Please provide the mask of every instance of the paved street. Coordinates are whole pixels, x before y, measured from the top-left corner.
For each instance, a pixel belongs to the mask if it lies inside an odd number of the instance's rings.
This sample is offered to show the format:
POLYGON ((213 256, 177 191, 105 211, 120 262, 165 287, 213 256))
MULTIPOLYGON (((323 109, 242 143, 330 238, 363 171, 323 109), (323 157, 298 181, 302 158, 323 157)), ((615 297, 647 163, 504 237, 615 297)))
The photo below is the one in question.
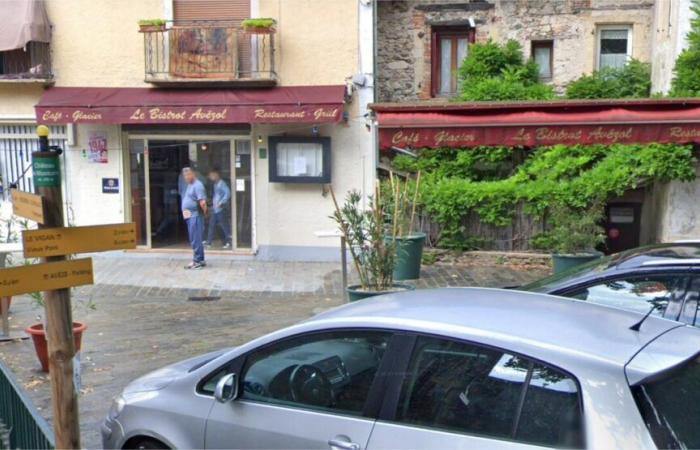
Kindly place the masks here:
MULTIPOLYGON (((111 400, 130 380, 159 367, 188 357, 224 347, 236 345, 342 303, 339 266, 326 263, 273 263, 242 261, 211 262, 210 267, 198 272, 186 272, 181 267, 186 260, 177 255, 160 256, 130 254, 98 256, 94 259, 98 285, 76 289, 74 319, 85 321, 89 327, 83 340, 82 363, 82 392, 80 402, 83 445, 90 448, 100 447, 99 424, 109 408, 111 400), (195 301, 197 297, 211 297, 206 301, 195 301), (96 309, 89 310, 92 302, 96 309)), ((437 264, 425 267, 423 278, 417 282, 417 288, 466 285, 499 286, 517 284, 536 278, 547 272, 542 267, 526 268, 489 262, 489 264, 437 264)), ((31 341, 24 340, 0 344, 0 358, 11 367, 44 415, 50 419, 49 383, 47 376, 39 371, 31 341)), ((35 320, 42 310, 32 306, 29 297, 17 297, 12 304, 12 328, 18 332, 35 320)))

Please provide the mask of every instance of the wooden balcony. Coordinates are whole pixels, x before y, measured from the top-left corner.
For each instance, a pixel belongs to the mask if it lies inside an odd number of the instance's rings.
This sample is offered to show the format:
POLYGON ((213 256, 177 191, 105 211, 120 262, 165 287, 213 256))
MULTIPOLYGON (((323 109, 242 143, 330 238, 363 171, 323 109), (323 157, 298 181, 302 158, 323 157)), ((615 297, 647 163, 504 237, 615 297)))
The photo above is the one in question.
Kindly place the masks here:
POLYGON ((260 33, 249 32, 230 22, 206 21, 189 21, 185 23, 174 23, 141 31, 144 37, 145 81, 158 86, 169 87, 206 87, 219 86, 242 87, 263 87, 276 85, 277 77, 274 64, 275 36, 274 32, 260 33))

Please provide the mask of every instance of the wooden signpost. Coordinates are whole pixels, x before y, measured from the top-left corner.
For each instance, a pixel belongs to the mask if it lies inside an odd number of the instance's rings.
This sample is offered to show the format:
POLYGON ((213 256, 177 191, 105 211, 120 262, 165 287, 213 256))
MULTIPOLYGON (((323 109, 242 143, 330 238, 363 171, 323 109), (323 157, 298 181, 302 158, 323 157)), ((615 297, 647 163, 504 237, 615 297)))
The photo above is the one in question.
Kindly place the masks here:
MULTIPOLYGON (((72 330, 72 315, 70 287, 92 284, 94 280, 92 262, 90 258, 67 260, 65 256, 70 254, 136 248, 136 232, 134 223, 78 227, 64 227, 60 163, 58 158, 60 151, 51 151, 48 144, 49 128, 40 125, 37 129, 41 151, 32 154, 32 164, 36 194, 13 190, 12 195, 14 214, 38 222, 40 229, 23 231, 23 249, 25 258, 41 258, 43 263, 0 269, 0 298, 7 299, 13 295, 43 291, 46 316, 46 330, 48 349, 55 445, 57 449, 70 449, 81 448, 79 426, 78 400, 74 375, 75 351, 72 330)), ((4 299, 0 307, 6 313, 4 299)))
POLYGON ((132 249, 136 247, 136 231, 134 223, 121 224, 43 229, 23 231, 22 235, 25 258, 38 257, 46 257, 80 253, 87 253, 113 250, 132 249))
POLYGON ((78 259, 20 266, 8 268, 0 270, 0 290, 5 296, 9 296, 34 292, 69 288, 93 283, 93 271, 91 258, 78 259))
POLYGON ((11 192, 11 197, 13 208, 13 213, 18 216, 31 220, 40 224, 44 224, 44 206, 42 197, 38 195, 13 189, 11 192))

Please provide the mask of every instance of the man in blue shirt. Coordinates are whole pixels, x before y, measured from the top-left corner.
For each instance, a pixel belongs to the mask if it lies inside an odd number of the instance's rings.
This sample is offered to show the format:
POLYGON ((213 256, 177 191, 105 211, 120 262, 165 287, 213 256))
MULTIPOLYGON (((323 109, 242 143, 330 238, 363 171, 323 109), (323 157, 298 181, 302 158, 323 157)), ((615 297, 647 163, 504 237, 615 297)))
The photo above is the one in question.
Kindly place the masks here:
POLYGON ((219 169, 215 168, 210 171, 208 177, 213 186, 213 193, 212 204, 213 214, 209 221, 208 230, 208 237, 205 245, 211 245, 214 239, 217 226, 221 229, 224 235, 224 242, 223 249, 231 249, 231 231, 228 218, 230 213, 228 208, 231 197, 231 192, 226 182, 221 178, 219 169))
POLYGON ((206 194, 204 186, 197 178, 193 170, 188 167, 182 168, 182 173, 186 188, 182 196, 181 209, 187 226, 190 243, 193 251, 193 262, 184 268, 189 269, 200 269, 206 265, 204 258, 204 246, 202 241, 204 230, 204 220, 208 212, 206 200, 206 194))

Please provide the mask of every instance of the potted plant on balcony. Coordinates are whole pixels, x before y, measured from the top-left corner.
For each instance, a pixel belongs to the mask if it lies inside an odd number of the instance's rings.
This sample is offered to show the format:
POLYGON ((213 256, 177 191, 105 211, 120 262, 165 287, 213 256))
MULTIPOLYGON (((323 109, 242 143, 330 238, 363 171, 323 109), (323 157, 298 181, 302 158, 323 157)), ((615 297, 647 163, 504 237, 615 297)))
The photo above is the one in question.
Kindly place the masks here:
POLYGON ((138 22, 140 32, 151 32, 166 31, 166 20, 162 19, 143 19, 138 22))
POLYGON ((242 21, 242 26, 245 31, 250 34, 271 34, 275 32, 276 20, 271 18, 250 18, 242 21))
POLYGON ((386 209, 388 220, 391 225, 391 233, 385 238, 396 246, 396 257, 393 275, 394 280, 407 280, 419 278, 424 244, 426 239, 426 233, 415 230, 417 205, 419 201, 421 174, 419 170, 415 179, 406 178, 404 182, 391 171, 389 179, 382 184, 385 199, 390 197, 392 201, 387 202, 386 209))
POLYGON ((413 286, 405 284, 394 283, 393 275, 396 252, 395 239, 386 239, 387 233, 391 233, 391 228, 386 226, 383 204, 379 187, 377 187, 374 198, 370 198, 368 208, 364 209, 361 206, 362 195, 356 191, 350 191, 342 208, 338 203, 331 187, 331 193, 336 210, 332 216, 346 240, 360 283, 346 288, 350 302, 369 297, 397 291, 414 290, 413 286))
POLYGON ((552 257, 554 273, 560 273, 579 265, 595 260, 603 254, 595 249, 605 242, 605 231, 601 224, 604 217, 604 209, 602 204, 596 203, 583 208, 577 208, 560 204, 556 204, 549 208, 551 229, 533 238, 533 243, 535 247, 547 249, 552 252, 552 257))

